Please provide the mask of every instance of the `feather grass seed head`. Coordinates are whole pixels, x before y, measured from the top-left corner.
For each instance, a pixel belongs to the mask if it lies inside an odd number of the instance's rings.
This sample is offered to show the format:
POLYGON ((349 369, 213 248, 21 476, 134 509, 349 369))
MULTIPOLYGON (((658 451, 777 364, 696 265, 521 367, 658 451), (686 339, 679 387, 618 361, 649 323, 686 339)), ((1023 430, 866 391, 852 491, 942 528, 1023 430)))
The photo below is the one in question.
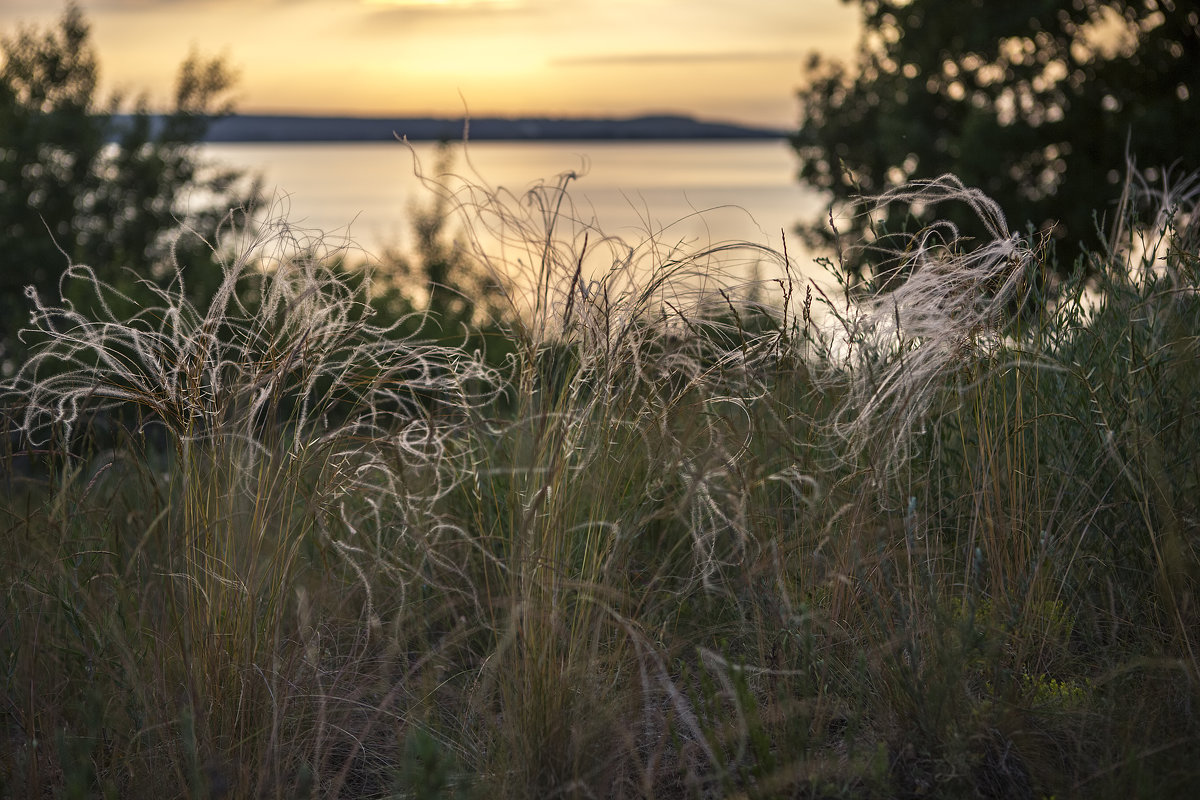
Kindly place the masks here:
POLYGON ((444 176, 424 182, 462 216, 472 256, 503 290, 510 336, 520 349, 515 390, 520 421, 506 431, 533 430, 543 439, 531 452, 571 465, 564 473, 553 463, 528 463, 527 474, 543 481, 525 490, 541 502, 564 488, 550 485, 609 460, 606 429, 623 421, 654 432, 655 443, 647 445, 657 463, 648 492, 684 493, 677 515, 691 534, 697 580, 714 587, 727 559, 739 557, 752 538, 735 464, 746 443, 735 431, 746 407, 762 396, 771 361, 783 352, 786 334, 777 323, 754 328, 746 323, 775 313, 764 303, 759 266, 773 261, 790 275, 787 255, 749 242, 720 242, 703 247, 672 238, 669 229, 649 230, 639 239, 608 235, 570 193, 580 173, 568 172, 518 192, 490 185, 478 175, 444 176))
POLYGON ((950 221, 938 221, 914 233, 883 235, 867 248, 882 256, 875 275, 883 288, 840 319, 847 344, 841 374, 848 382, 849 393, 833 427, 852 455, 873 449, 877 470, 886 475, 905 461, 913 433, 925 423, 947 376, 970 367, 1001 341, 1012 308, 1020 304, 1031 285, 1030 276, 1037 263, 1037 251, 1024 236, 1011 232, 999 206, 979 190, 966 187, 952 174, 929 181, 912 183, 867 200, 870 213, 896 203, 929 206, 950 202, 966 203, 991 238, 980 243, 969 242, 950 221))
POLYGON ((219 474, 231 499, 245 488, 255 497, 266 465, 296 479, 316 470, 314 505, 326 516, 323 529, 334 539, 345 538, 335 552, 385 562, 391 543, 381 539, 389 517, 404 520, 406 529, 438 529, 435 505, 461 477, 463 451, 453 432, 499 391, 499 376, 477 354, 399 334, 399 325, 374 326, 366 282, 355 279, 342 264, 346 251, 274 219, 253 232, 230 226, 214 250, 223 271, 220 285, 207 308, 195 308, 184 291, 184 269, 175 264, 173 280, 165 287, 146 281, 141 285, 151 302, 142 305, 103 282, 85 265, 71 265, 63 277, 63 299, 53 304, 33 295, 32 327, 40 341, 29 360, 3 388, 6 402, 21 410, 21 432, 31 440, 43 440, 60 430, 69 444, 86 415, 137 415, 161 422, 169 432, 185 482, 219 474))

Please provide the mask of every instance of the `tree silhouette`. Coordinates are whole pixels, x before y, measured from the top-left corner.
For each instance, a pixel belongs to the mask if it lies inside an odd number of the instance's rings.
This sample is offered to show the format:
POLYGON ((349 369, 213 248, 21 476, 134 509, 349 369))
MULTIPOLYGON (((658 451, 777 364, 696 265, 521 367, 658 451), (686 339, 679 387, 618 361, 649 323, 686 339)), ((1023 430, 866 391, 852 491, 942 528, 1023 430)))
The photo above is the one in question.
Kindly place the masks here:
MULTIPOLYGON (((234 77, 224 62, 190 55, 179 70, 171 113, 154 118, 141 100, 133 114, 118 116, 119 97, 102 107, 97 98, 98 63, 83 12, 72 2, 52 30, 23 29, 0 40, 3 63, 0 67, 0 369, 10 373, 25 349, 16 335, 30 313, 25 287, 58 301, 59 277, 68 262, 88 264, 101 279, 128 293, 138 294, 140 280, 169 281, 174 277, 169 250, 182 224, 208 235, 231 208, 249 208, 258 189, 238 190, 240 173, 202 166, 196 149, 213 117, 231 111, 226 99, 234 77)), ((178 260, 188 265, 189 293, 202 298, 220 279, 210 251, 194 236, 179 245, 192 250, 178 260)))
MULTIPOLYGON (((1136 179, 1154 183, 1200 166, 1200 58, 1200 8, 1178 0, 955 0, 846 0, 860 3, 864 26, 855 69, 814 55, 806 68, 807 84, 800 92, 801 124, 792 141, 801 159, 800 179, 831 193, 837 206, 844 206, 856 195, 878 193, 908 180, 951 173, 997 200, 1016 229, 1029 225, 1054 232, 1064 270, 1083 251, 1099 244, 1098 223, 1121 193, 1128 152, 1136 179)), ((799 232, 810 245, 829 245, 833 237, 825 218, 803 222, 799 232)), ((860 242, 872 223, 860 215, 841 225, 840 233, 860 242)), ((875 222, 893 230, 929 219, 907 220, 895 215, 875 222)), ((970 232, 969 210, 958 219, 951 209, 936 209, 970 232)), ((852 259, 846 265, 853 277, 861 274, 863 263, 852 259)))

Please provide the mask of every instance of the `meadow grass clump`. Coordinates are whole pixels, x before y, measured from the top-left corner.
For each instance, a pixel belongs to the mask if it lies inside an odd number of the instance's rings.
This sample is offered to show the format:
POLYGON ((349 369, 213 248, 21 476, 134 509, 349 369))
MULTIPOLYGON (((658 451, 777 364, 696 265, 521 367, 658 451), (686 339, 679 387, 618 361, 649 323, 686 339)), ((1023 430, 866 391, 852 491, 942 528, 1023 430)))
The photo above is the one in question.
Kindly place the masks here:
MULTIPOLYGON (((516 194, 475 181, 434 188, 464 215, 477 277, 494 287, 504 364, 419 318, 372 326, 370 280, 282 223, 229 240, 222 291, 202 310, 184 300, 183 271, 153 307, 135 308, 79 265, 67 270, 63 303, 34 298, 35 355, 5 388, 10 496, 0 643, 5 660, 0 794, 328 797, 1036 797, 1184 794, 1197 784, 1197 507, 1198 291, 1194 183, 1185 182, 1152 228, 1118 224, 1089 271, 1053 286, 1052 243, 1012 232, 996 204, 949 176, 897 190, 867 203, 967 203, 987 237, 972 240, 946 224, 874 241, 875 279, 856 303, 837 305, 784 254, 747 244, 669 242, 660 230, 635 243, 608 236, 571 203, 569 175, 516 194)), ((1121 214, 1147 200, 1133 183, 1121 214)))
MULTIPOLYGON (((880 272, 903 266, 905 282, 840 317, 845 356, 830 378, 848 387, 832 431, 845 431, 850 446, 835 446, 845 484, 878 492, 871 501, 847 506, 868 516, 846 531, 862 537, 862 523, 876 524, 877 556, 856 557, 858 613, 867 614, 866 631, 890 633, 871 647, 899 660, 874 666, 875 680, 905 741, 893 755, 893 776, 922 791, 936 788, 938 767, 1004 796, 1098 790, 1086 774, 1122 752, 1127 767, 1137 747, 1128 736, 1099 756, 1129 719, 1110 705, 1132 685, 1119 675, 1153 652, 1163 671, 1148 680, 1170 684, 1177 703, 1197 693, 1194 641, 1197 543, 1190 502, 1173 491, 1194 481, 1192 400, 1195 396, 1196 254, 1190 232, 1195 198, 1176 196, 1153 228, 1116 226, 1124 237, 1093 256, 1093 268, 1056 287, 1040 279, 1038 262, 1052 251, 1009 233, 998 211, 975 193, 941 179, 932 199, 968 201, 997 238, 967 243, 934 228, 890 240, 880 272), (930 237, 938 240, 938 258, 922 261, 930 237), (1074 773, 1082 783, 1060 782, 1060 775, 1074 773), (998 761, 997 747, 1017 760, 998 761)), ((1134 690, 1156 738, 1172 742, 1162 756, 1162 786, 1181 786, 1196 779, 1188 761, 1195 723, 1134 690)), ((1119 784, 1145 787, 1146 772, 1129 766, 1119 784)), ((904 198, 926 200, 927 184, 901 190, 904 198)))
POLYGON ((730 280, 718 269, 732 248, 718 247, 689 254, 648 243, 632 246, 573 216, 565 175, 558 183, 537 185, 521 196, 470 184, 455 200, 488 233, 479 257, 501 285, 519 287, 514 275, 531 283, 511 292, 511 336, 517 345, 506 415, 480 442, 481 464, 460 499, 475 528, 492 537, 504 568, 489 587, 500 637, 478 689, 496 721, 492 751, 502 756, 507 772, 502 784, 515 796, 564 791, 606 794, 635 792, 662 778, 654 765, 661 760, 671 718, 686 720, 677 733, 703 754, 708 748, 684 694, 676 684, 662 639, 689 598, 732 593, 747 554, 758 548, 745 513, 753 477, 737 471, 747 440, 745 404, 762 393, 771 352, 781 349, 779 330, 754 332, 736 322, 745 278, 730 280))
POLYGON ((871 468, 884 475, 907 460, 907 448, 930 415, 941 411, 936 405, 947 379, 994 351, 1010 330, 1014 308, 1022 308, 1038 274, 1038 250, 1023 235, 1010 231, 1001 209, 978 189, 965 187, 954 175, 946 175, 927 182, 915 182, 870 199, 865 214, 875 215, 896 204, 936 208, 940 204, 965 203, 974 213, 988 238, 981 242, 964 236, 954 224, 942 220, 910 234, 881 231, 865 249, 873 269, 863 295, 856 304, 833 310, 841 360, 837 374, 849 378, 847 399, 834 427, 844 439, 847 457, 861 453, 871 461, 871 468))
MULTIPOLYGON (((130 686, 137 717, 151 731, 184 712, 186 735, 166 752, 135 753, 170 766, 194 783, 197 759, 219 756, 234 763, 233 785, 279 758, 282 698, 293 678, 280 669, 292 636, 313 637, 320 622, 307 620, 298 632, 292 622, 295 602, 315 575, 340 575, 357 608, 347 634, 365 644, 379 625, 376 586, 394 586, 401 594, 414 579, 460 589, 467 584, 442 572, 437 549, 456 533, 441 523, 434 506, 459 478, 453 429, 494 391, 494 374, 460 350, 397 337, 373 325, 365 289, 344 279, 333 253, 278 222, 253 235, 232 229, 222 249, 224 278, 208 308, 197 309, 186 298, 182 267, 167 290, 149 286, 159 303, 120 317, 112 309, 131 303, 82 265, 71 265, 63 276, 64 294, 80 299, 53 304, 33 296, 32 329, 41 342, 7 388, 7 399, 28 443, 62 453, 62 468, 49 511, 28 538, 47 560, 35 570, 22 554, 14 591, 67 604, 78 640, 69 645, 89 671, 96 668, 92 648, 114 646, 111 679, 130 686), (113 450, 90 454, 89 439, 99 422, 129 431, 113 450), (87 503, 94 491, 118 508, 94 508, 87 503), (139 532, 106 542, 108 529, 139 532)), ((122 744, 138 752, 159 737, 138 735, 122 744)), ((33 615, 16 613, 35 628, 16 635, 38 637, 33 615)), ((51 722, 22 719, 26 732, 51 722)))

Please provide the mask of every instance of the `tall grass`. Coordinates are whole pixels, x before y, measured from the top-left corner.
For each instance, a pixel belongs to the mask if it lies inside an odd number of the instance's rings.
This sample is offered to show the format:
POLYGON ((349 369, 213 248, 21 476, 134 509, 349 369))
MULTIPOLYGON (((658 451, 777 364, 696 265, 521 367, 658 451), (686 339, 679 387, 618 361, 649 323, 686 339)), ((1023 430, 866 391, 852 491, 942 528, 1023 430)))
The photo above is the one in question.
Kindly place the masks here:
MULTIPOLYGON (((968 203, 989 238, 971 241, 946 224, 874 241, 875 293, 852 303, 827 297, 786 255, 751 245, 620 241, 578 215, 565 177, 514 195, 473 181, 445 195, 466 217, 479 268, 504 290, 508 359, 420 338, 421 324, 372 325, 370 281, 344 269, 340 253, 277 222, 256 235, 232 230, 215 248, 226 256, 223 286, 208 309, 184 301, 185 268, 153 307, 134 309, 80 265, 66 271, 74 304, 31 297, 37 350, 6 390, 6 414, 20 437, 6 459, 8 541, 0 634, 5 668, 0 791, 12 795, 374 797, 963 797, 1179 795, 1197 784, 1197 482, 1197 263, 1194 182, 1161 191, 1156 225, 1115 224, 1091 271, 1053 285, 1052 244, 1012 232, 996 204, 950 177, 903 188, 870 203, 968 203)), ((1149 189, 1132 184, 1118 220, 1131 219, 1149 189)))

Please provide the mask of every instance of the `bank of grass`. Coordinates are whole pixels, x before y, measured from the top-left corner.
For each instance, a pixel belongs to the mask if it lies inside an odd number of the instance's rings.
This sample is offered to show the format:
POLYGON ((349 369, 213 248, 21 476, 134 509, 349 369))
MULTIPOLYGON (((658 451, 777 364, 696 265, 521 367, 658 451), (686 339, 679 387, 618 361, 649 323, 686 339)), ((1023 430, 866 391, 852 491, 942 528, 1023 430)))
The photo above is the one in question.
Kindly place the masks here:
POLYGON ((80 267, 70 277, 91 301, 66 308, 38 304, 34 319, 47 343, 8 387, 0 648, 3 689, 0 792, 7 796, 370 797, 1183 797, 1200 785, 1198 622, 1200 327, 1194 197, 1173 197, 1154 228, 1116 227, 1090 274, 1052 286, 1048 243, 1013 234, 991 202, 946 177, 875 201, 972 204, 992 239, 966 243, 946 226, 879 242, 878 281, 902 270, 908 282, 851 304, 804 281, 783 253, 725 246, 690 252, 653 238, 631 248, 573 219, 564 180, 517 199, 477 188, 455 198, 498 245, 485 265, 512 301, 502 366, 486 354, 420 339, 421 325, 372 328, 364 284, 348 281, 332 255, 276 226, 231 251, 223 289, 209 309, 192 308, 173 290, 130 319, 109 313, 118 303, 80 267), (737 276, 756 260, 784 279, 753 287, 737 276))

